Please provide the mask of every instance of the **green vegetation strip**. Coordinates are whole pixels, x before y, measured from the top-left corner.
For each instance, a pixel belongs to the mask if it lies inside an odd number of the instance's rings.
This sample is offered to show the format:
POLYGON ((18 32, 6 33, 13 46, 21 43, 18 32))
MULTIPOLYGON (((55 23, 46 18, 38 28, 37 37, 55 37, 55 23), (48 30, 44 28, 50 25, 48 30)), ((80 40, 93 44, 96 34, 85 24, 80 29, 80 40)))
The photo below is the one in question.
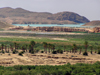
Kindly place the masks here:
POLYGON ((72 65, 69 63, 65 65, 53 66, 46 65, 44 66, 25 66, 19 65, 11 67, 6 67, 0 66, 0 75, 100 75, 100 62, 97 62, 93 64, 88 64, 78 63, 74 65, 72 65))

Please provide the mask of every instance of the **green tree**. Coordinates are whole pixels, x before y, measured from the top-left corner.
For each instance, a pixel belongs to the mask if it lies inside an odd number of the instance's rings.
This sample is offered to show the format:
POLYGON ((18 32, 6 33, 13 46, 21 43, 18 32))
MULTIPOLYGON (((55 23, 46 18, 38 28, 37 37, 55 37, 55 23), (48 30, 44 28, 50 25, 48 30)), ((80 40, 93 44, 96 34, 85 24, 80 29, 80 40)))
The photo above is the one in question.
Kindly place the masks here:
POLYGON ((94 46, 90 46, 91 52, 92 55, 93 47, 94 46))
POLYGON ((16 49, 17 43, 15 42, 14 41, 15 51, 16 53, 16 49))
POLYGON ((66 46, 67 45, 62 46, 64 47, 64 51, 65 53, 66 46))
POLYGON ((79 47, 80 51, 79 54, 81 54, 82 48, 83 47, 79 47))
POLYGON ((12 52, 13 50, 13 44, 10 44, 10 48, 12 52))
POLYGON ((48 43, 50 44, 47 44, 48 50, 49 48, 49 54, 50 52, 50 45, 52 44, 48 43))
POLYGON ((77 49, 77 48, 76 44, 73 44, 73 49, 74 55, 75 53, 77 49))
POLYGON ((9 53, 9 44, 7 44, 8 50, 9 53))
POLYGON ((34 41, 31 41, 30 44, 29 48, 30 46, 30 52, 33 53, 34 53, 34 49, 35 43, 34 41))
POLYGON ((5 52, 7 52, 7 45, 5 43, 4 47, 5 45, 5 52))
POLYGON ((48 53, 47 52, 47 43, 45 42, 43 42, 44 52, 48 53))
POLYGON ((87 52, 88 45, 88 41, 85 41, 84 45, 85 47, 85 52, 87 52))
POLYGON ((27 49, 28 45, 26 43, 25 47, 26 45, 26 51, 27 53, 27 49))
POLYGON ((1 44, 2 51, 3 53, 4 44, 1 44))

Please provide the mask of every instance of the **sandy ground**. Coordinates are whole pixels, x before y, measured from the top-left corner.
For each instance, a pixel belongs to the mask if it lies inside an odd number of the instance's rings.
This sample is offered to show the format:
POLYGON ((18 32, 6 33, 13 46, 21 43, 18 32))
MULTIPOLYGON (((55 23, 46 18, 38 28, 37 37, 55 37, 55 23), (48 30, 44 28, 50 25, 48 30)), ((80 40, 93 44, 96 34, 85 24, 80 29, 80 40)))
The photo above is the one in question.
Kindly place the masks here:
POLYGON ((77 53, 73 54, 75 53, 64 52, 63 54, 54 54, 46 53, 48 54, 44 53, 39 53, 41 52, 33 54, 28 53, 24 53, 23 56, 19 56, 18 54, 6 53, 4 54, 0 53, 0 65, 5 66, 21 65, 61 65, 69 63, 68 62, 72 64, 81 63, 87 63, 92 64, 96 62, 96 61, 100 61, 100 55, 99 55, 95 53, 91 54, 90 55, 90 52, 88 56, 84 56, 81 54, 77 53))

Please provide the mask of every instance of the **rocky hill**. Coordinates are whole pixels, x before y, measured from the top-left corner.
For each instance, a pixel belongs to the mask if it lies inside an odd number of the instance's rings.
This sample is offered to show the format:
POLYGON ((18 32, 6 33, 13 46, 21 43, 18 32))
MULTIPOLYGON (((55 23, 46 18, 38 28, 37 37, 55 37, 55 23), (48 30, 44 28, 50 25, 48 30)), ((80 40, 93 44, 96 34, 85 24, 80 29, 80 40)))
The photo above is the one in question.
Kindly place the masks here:
POLYGON ((4 22, 6 22, 12 24, 72 24, 81 23, 85 23, 90 22, 86 17, 78 15, 78 14, 71 12, 62 12, 54 14, 46 12, 35 12, 29 11, 21 8, 17 8, 15 9, 8 7, 4 7, 6 8, 0 8, 0 20, 4 22))
POLYGON ((11 25, 5 22, 1 22, 0 20, 0 29, 4 28, 13 27, 13 25, 11 25))
POLYGON ((87 23, 84 25, 82 26, 100 26, 100 21, 92 21, 88 23, 87 23))

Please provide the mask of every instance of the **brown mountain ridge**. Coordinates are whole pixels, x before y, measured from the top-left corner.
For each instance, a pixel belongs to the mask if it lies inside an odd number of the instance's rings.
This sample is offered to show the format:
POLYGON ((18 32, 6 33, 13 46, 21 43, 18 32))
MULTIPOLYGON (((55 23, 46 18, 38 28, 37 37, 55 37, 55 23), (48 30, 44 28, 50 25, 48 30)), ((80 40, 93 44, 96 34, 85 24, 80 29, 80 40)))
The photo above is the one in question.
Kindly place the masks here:
POLYGON ((98 21, 92 21, 88 23, 87 23, 84 25, 82 26, 100 26, 100 20, 96 20, 98 21))
POLYGON ((6 8, 0 8, 0 21, 6 22, 12 24, 72 24, 81 23, 85 23, 90 22, 86 17, 82 16, 79 15, 79 14, 71 12, 61 12, 54 14, 47 12, 34 12, 30 11, 20 8, 18 8, 14 9, 9 7, 4 7, 6 8))

